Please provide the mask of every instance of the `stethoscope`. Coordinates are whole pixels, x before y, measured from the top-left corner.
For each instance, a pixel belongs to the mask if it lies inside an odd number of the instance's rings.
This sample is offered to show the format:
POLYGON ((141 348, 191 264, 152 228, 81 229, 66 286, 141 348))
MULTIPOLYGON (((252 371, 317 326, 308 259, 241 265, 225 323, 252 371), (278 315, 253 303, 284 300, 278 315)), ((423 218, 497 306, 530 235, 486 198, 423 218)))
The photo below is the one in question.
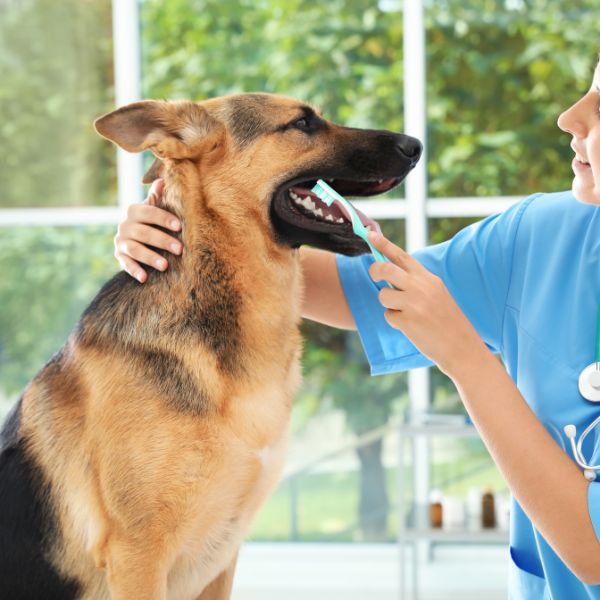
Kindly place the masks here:
MULTIPOLYGON (((600 302, 598 308, 595 345, 595 360, 582 371, 579 378, 579 390, 584 399, 594 402, 600 402, 600 302)), ((564 431, 571 444, 573 455, 577 463, 583 470, 585 478, 589 481, 594 481, 597 475, 596 471, 600 470, 600 465, 591 465, 587 464, 582 452, 582 446, 584 441, 587 436, 600 422, 600 415, 583 431, 577 443, 575 441, 577 433, 575 425, 571 424, 565 426, 564 431)))

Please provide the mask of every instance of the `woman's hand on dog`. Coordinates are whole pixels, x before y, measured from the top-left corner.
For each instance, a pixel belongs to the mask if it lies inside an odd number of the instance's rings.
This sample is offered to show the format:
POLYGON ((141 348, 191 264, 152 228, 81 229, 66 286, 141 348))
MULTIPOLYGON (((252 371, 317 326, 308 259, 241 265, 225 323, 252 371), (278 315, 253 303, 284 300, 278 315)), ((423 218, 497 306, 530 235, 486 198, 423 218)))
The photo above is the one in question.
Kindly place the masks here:
POLYGON ((165 258, 152 250, 148 246, 164 249, 178 256, 182 251, 182 243, 178 240, 153 226, 158 226, 174 231, 181 231, 181 222, 172 214, 156 206, 164 190, 164 183, 163 179, 157 179, 153 183, 143 204, 134 204, 129 206, 125 220, 120 223, 114 241, 115 250, 114 255, 124 270, 143 284, 147 279, 147 274, 140 264, 149 265, 163 272, 169 266, 165 258))

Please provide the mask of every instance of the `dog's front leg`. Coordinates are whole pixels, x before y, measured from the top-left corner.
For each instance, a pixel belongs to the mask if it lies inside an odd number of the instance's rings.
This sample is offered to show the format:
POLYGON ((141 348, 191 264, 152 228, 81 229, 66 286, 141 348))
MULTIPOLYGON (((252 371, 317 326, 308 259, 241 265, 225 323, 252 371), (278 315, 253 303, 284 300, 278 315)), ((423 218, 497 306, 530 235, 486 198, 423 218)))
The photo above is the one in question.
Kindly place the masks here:
POLYGON ((206 587, 202 593, 196 600, 230 600, 234 576, 238 555, 237 551, 236 554, 227 568, 222 572, 206 587))
POLYGON ((107 546, 106 574, 111 600, 166 600, 167 590, 167 576, 164 558, 160 553, 160 545, 145 545, 141 547, 130 543, 114 541, 107 546))

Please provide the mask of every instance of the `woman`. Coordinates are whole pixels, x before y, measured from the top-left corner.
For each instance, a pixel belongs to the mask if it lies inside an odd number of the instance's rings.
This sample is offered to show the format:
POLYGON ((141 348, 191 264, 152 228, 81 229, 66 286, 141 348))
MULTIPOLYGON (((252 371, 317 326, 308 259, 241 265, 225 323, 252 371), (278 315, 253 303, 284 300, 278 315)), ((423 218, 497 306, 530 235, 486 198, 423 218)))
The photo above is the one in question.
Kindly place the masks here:
MULTIPOLYGON (((371 233, 373 244, 390 259, 391 263, 373 263, 371 256, 348 258, 306 248, 300 249, 306 285, 304 317, 333 326, 358 330, 374 374, 403 370, 434 363, 453 380, 468 412, 512 492, 510 593, 514 599, 551 597, 557 599, 600 598, 600 481, 588 482, 573 459, 562 429, 574 423, 581 432, 599 413, 600 408, 582 397, 577 386, 580 371, 594 361, 594 334, 600 291, 600 63, 589 91, 558 118, 558 126, 572 136, 574 180, 571 192, 533 195, 506 211, 460 231, 453 239, 410 256, 379 234, 371 233), (508 372, 491 352, 500 352, 508 372)), ((179 229, 172 215, 148 204, 132 206, 115 239, 116 256, 124 268, 142 282, 147 278, 139 263, 149 264, 163 270, 168 263, 145 245, 182 252, 179 242, 152 226, 179 229)), ((588 437, 582 449, 590 465, 600 462, 600 433, 588 437)), ((150 202, 162 192, 160 182, 151 188, 150 202)))

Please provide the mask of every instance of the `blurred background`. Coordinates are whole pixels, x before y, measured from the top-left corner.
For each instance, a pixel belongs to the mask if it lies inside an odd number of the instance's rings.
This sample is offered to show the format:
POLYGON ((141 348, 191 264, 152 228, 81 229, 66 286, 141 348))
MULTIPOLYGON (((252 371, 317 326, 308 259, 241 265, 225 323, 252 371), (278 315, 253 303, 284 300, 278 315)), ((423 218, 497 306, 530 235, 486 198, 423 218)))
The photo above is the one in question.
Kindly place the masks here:
MULTIPOLYGON (((101 283, 118 270, 111 243, 125 206, 144 197, 140 181, 145 157, 118 157, 114 147, 94 134, 92 120, 119 105, 141 98, 203 98, 244 91, 271 91, 307 100, 321 108, 327 118, 349 125, 405 131, 426 140, 426 157, 404 187, 377 201, 357 202, 393 240, 411 249, 445 240, 467 224, 505 208, 532 192, 569 189, 571 180, 569 139, 556 128, 556 117, 589 87, 599 48, 597 0, 327 0, 0 0, 0 189, 0 412, 4 415, 27 382, 62 343, 101 283)), ((292 444, 283 482, 259 514, 242 552, 234 592, 235 600, 299 599, 506 598, 507 489, 465 416, 455 388, 435 369, 371 378, 357 336, 305 322, 304 384, 294 407, 292 444)))

